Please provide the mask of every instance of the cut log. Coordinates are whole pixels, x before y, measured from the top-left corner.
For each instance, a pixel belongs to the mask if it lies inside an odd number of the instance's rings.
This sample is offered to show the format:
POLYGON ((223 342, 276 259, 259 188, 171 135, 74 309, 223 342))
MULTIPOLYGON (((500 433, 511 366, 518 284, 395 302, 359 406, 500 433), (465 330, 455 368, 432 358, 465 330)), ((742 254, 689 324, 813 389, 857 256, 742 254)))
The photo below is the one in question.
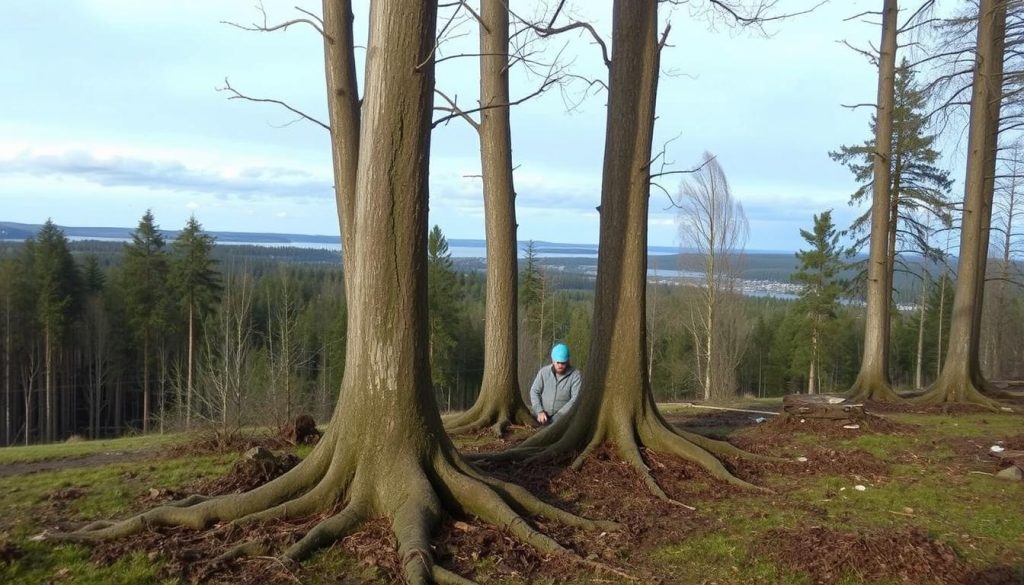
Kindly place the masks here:
POLYGON ((809 419, 829 420, 839 422, 858 422, 865 420, 865 412, 862 404, 849 401, 841 397, 826 395, 788 395, 783 398, 783 411, 787 416, 809 419))

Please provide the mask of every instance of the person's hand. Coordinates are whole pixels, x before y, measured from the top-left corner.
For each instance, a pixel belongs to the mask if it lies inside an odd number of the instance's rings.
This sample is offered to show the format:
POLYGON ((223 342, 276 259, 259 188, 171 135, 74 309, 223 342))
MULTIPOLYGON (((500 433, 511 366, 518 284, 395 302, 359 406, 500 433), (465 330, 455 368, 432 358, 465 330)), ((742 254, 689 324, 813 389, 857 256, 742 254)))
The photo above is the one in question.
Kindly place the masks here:
POLYGON ((545 411, 541 411, 541 412, 537 414, 536 420, 541 424, 543 425, 548 423, 549 419, 548 415, 545 411))

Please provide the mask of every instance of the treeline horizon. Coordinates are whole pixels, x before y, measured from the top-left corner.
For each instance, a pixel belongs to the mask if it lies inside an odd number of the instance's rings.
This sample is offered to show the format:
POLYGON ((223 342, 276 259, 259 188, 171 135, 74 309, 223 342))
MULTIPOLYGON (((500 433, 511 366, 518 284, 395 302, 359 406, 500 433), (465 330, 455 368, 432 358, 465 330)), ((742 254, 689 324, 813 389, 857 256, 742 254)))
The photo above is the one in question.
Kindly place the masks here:
MULTIPOLYGON (((342 266, 337 250, 215 244, 194 219, 174 242, 164 242, 151 214, 146 214, 129 243, 68 240, 58 227, 48 223, 39 235, 22 243, 0 243, 0 343, 3 353, 3 445, 64 440, 73 435, 101 438, 132 432, 166 431, 206 426, 225 428, 253 424, 282 427, 299 413, 310 413, 320 422, 330 417, 343 374, 346 315, 342 266), (194 317, 190 336, 188 306, 194 317)), ((822 338, 817 359, 807 353, 807 305, 801 300, 747 297, 727 292, 739 315, 726 330, 738 342, 733 381, 714 395, 702 394, 700 360, 693 329, 693 307, 700 304, 701 287, 649 283, 649 368, 654 394, 659 400, 730 399, 740 396, 768 397, 806 390, 810 360, 816 359, 819 391, 843 391, 856 377, 863 340, 863 306, 835 303, 828 334, 822 338)), ((484 271, 456 263, 439 228, 434 227, 428 249, 433 384, 441 410, 464 410, 479 394, 483 365, 484 271)), ((546 267, 532 244, 520 264, 520 382, 523 392, 555 340, 570 343, 576 365, 586 374, 594 291, 594 277, 546 267)), ((907 389, 936 377, 948 332, 952 279, 922 272, 933 283, 923 305, 912 311, 894 311, 891 377, 895 385, 907 389)), ((994 346, 983 361, 996 378, 1022 377, 1018 360, 998 365, 994 346)), ((1020 312, 1020 294, 1002 308, 1020 312)))

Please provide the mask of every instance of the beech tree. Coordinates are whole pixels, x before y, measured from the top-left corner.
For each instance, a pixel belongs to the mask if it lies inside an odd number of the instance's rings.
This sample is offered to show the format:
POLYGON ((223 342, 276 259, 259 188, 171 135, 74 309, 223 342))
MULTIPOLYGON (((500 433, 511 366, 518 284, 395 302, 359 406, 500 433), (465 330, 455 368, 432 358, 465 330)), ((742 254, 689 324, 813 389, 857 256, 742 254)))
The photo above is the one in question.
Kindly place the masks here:
POLYGON ((592 335, 588 367, 580 397, 569 414, 510 450, 479 456, 490 459, 513 459, 529 457, 554 457, 569 453, 579 453, 571 467, 578 468, 593 449, 606 442, 614 444, 623 460, 640 472, 649 490, 659 498, 670 500, 651 475, 640 451, 644 447, 695 461, 715 477, 743 487, 753 487, 727 471, 717 457, 723 455, 750 456, 729 444, 673 428, 659 413, 651 389, 647 363, 646 294, 648 213, 651 174, 650 167, 660 55, 666 36, 658 37, 657 0, 618 0, 613 4, 612 53, 609 63, 607 121, 600 212, 598 264, 592 335))
POLYGON ((532 424, 533 419, 520 393, 518 372, 519 348, 517 285, 518 270, 515 203, 511 141, 509 75, 509 9, 506 0, 481 0, 479 19, 480 57, 480 122, 471 122, 478 133, 480 142, 484 201, 486 248, 486 287, 484 357, 484 372, 479 396, 471 409, 444 421, 450 433, 459 433, 490 426, 497 435, 501 435, 509 424, 532 424))
MULTIPOLYGON (((591 529, 615 529, 618 525, 585 520, 538 500, 519 486, 488 477, 462 459, 445 433, 431 388, 427 341, 426 248, 430 117, 433 85, 436 5, 415 0, 397 0, 371 4, 366 64, 366 91, 360 135, 361 148, 348 220, 350 247, 346 249, 349 320, 345 373, 333 419, 313 451, 291 471, 252 491, 213 498, 195 496, 116 522, 96 522, 76 532, 53 535, 56 540, 89 541, 131 534, 153 526, 178 525, 200 529, 222 522, 241 524, 262 520, 304 517, 342 505, 340 510, 315 526, 281 554, 286 559, 298 560, 344 536, 367 519, 387 517, 398 541, 398 555, 408 583, 467 583, 464 579, 433 563, 429 535, 444 511, 470 514, 502 527, 546 554, 573 554, 526 523, 515 510, 541 514, 553 520, 591 529)), ((228 559, 260 551, 257 543, 243 543, 225 553, 228 559)), ((328 59, 328 67, 343 65, 328 59)))

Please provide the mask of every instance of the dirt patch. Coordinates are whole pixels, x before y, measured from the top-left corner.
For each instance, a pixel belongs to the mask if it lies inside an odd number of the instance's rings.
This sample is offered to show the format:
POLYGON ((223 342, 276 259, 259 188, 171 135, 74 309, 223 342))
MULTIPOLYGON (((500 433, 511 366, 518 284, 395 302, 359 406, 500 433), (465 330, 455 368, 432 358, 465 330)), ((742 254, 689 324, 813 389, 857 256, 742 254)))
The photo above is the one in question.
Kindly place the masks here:
POLYGON ((885 580, 913 584, 924 583, 963 584, 969 570, 951 546, 933 539, 920 529, 880 530, 864 533, 845 533, 818 526, 793 529, 775 529, 767 531, 754 547, 755 552, 791 570, 807 574, 815 584, 839 583, 845 577, 854 576, 861 581, 885 580))
MULTIPOLYGON (((762 480, 770 476, 783 476, 788 478, 812 476, 840 476, 855 477, 871 482, 883 481, 891 475, 889 465, 863 449, 836 449, 825 447, 806 446, 792 451, 789 457, 782 461, 761 461, 746 459, 727 459, 727 461, 741 476, 755 480, 762 480)), ((738 447, 754 452, 758 445, 754 438, 737 438, 734 442, 738 447)))
POLYGON ((121 452, 109 452, 68 458, 50 459, 38 461, 0 465, 0 478, 43 472, 58 471, 69 469, 89 468, 150 459, 159 454, 157 450, 148 449, 139 451, 121 452))
POLYGON ((981 414, 994 414, 992 410, 979 405, 964 403, 951 403, 931 405, 916 404, 906 401, 893 402, 883 401, 867 401, 863 403, 866 411, 877 413, 912 414, 946 415, 981 414))
POLYGON ((866 434, 878 434, 907 435, 917 433, 919 426, 897 422, 884 417, 868 413, 863 420, 851 424, 822 419, 802 418, 795 416, 778 416, 755 426, 751 426, 737 433, 736 439, 752 439, 756 445, 771 446, 783 446, 791 444, 793 435, 797 433, 812 434, 824 440, 843 440, 866 434))
POLYGON ((7 533, 0 533, 0 566, 13 563, 25 555, 25 551, 15 544, 10 541, 7 533))

